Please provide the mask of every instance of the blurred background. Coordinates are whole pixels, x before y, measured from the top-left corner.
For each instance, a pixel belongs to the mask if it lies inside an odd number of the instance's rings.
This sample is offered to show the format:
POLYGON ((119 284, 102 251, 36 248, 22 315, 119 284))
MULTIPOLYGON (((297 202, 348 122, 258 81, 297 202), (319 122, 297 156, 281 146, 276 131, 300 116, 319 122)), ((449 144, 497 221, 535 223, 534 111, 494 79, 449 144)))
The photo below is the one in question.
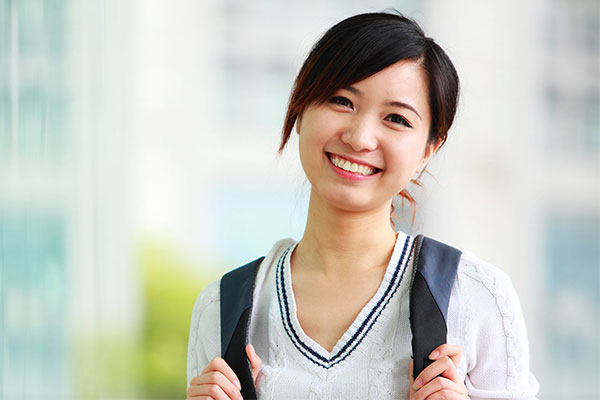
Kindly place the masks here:
POLYGON ((185 397, 187 337, 193 301, 204 286, 227 270, 266 253, 279 237, 302 238, 309 188, 301 169, 294 140, 281 157, 276 154, 286 103, 295 75, 311 46, 328 27, 351 14, 393 7, 416 19, 448 51, 462 78, 462 96, 458 118, 446 146, 430 166, 424 189, 413 188, 419 206, 414 224, 407 209, 399 226, 411 233, 421 232, 473 252, 510 274, 522 303, 529 331, 532 370, 541 383, 540 399, 600 399, 600 2, 596 0, 491 0, 301 1, 181 0, 0 0, 0 399, 176 399, 185 397))

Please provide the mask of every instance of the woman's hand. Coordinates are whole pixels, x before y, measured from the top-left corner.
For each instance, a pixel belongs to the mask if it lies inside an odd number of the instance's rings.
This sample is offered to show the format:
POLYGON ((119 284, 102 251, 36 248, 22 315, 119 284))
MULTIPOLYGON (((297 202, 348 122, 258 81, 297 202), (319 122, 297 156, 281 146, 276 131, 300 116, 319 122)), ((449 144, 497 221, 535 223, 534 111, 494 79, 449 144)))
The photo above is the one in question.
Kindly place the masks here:
MULTIPOLYGON (((187 390, 187 399, 201 400, 242 400, 242 396, 240 391, 241 387, 240 383, 234 372, 226 362, 221 357, 215 357, 207 366, 200 375, 193 378, 187 390)), ((253 377, 255 381, 262 366, 262 361, 255 351, 252 345, 246 345, 246 352, 250 361, 253 377)))
POLYGON ((458 346, 454 345, 444 344, 435 349, 428 358, 435 361, 424 369, 413 382, 413 360, 410 364, 410 399, 414 400, 461 399, 459 400, 469 399, 467 390, 457 371, 457 367, 462 356, 462 349, 458 346))

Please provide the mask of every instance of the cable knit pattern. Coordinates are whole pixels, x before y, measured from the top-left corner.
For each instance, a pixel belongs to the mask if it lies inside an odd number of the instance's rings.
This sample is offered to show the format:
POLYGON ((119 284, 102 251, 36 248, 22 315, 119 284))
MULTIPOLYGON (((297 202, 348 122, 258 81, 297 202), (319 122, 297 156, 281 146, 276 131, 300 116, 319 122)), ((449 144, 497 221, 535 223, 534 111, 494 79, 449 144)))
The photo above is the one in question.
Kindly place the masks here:
POLYGON ((516 388, 515 380, 516 378, 517 362, 516 358, 518 353, 515 340, 516 336, 515 331, 515 316, 506 293, 498 286, 498 280, 500 276, 492 274, 489 269, 483 269, 474 264, 468 263, 464 265, 464 273, 482 284, 492 295, 495 299, 501 316, 504 328, 506 352, 507 372, 506 387, 511 390, 516 388))
POLYGON ((388 399, 399 398, 397 391, 398 387, 391 386, 385 383, 398 378, 404 372, 400 362, 394 358, 394 342, 395 334, 385 336, 376 335, 373 343, 369 367, 369 398, 376 399, 388 399))
MULTIPOLYGON (((377 319, 355 348, 340 353, 344 361, 326 368, 315 364, 300 352, 286 331, 279 305, 277 291, 277 264, 285 250, 293 248, 295 241, 288 239, 277 242, 261 265, 257 275, 249 338, 264 363, 257 382, 258 399, 286 400, 291 399, 333 400, 362 399, 408 399, 409 379, 408 372, 411 350, 411 335, 409 319, 409 296, 411 279, 414 273, 413 256, 406 261, 402 278, 377 319)), ((464 381, 472 400, 496 399, 533 400, 540 388, 535 378, 529 371, 529 351, 524 321, 517 296, 508 277, 497 268, 480 260, 470 253, 463 253, 452 292, 447 319, 449 343, 459 345, 463 350, 463 357, 458 368, 459 375, 464 381)), ((219 281, 208 286, 200 295, 193 310, 188 353, 188 381, 202 370, 211 359, 220 354, 219 301, 219 281)), ((292 285, 289 276, 283 280, 289 303, 289 321, 304 344, 318 355, 328 359, 342 350, 344 345, 349 342, 372 310, 373 304, 362 310, 353 329, 347 330, 330 354, 306 335, 297 321, 292 285)), ((400 259, 407 237, 412 247, 412 239, 400 231, 388 268, 392 272, 400 259)), ((381 283, 385 290, 388 280, 381 283)))

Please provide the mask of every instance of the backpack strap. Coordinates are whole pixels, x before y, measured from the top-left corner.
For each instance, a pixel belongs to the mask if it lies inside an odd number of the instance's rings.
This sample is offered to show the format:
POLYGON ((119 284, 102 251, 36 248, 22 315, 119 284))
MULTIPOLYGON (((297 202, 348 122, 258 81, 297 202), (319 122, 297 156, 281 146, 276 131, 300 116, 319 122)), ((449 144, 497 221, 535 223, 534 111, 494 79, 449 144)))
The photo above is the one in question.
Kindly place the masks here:
POLYGON ((246 354, 245 347, 248 343, 248 333, 255 279, 258 268, 264 257, 262 257, 223 275, 220 282, 220 311, 221 333, 221 350, 222 356, 235 373, 239 380, 242 388, 241 392, 244 399, 256 399, 257 395, 249 361, 246 354))
POLYGON ((414 362, 413 369, 413 377, 417 377, 425 367, 432 362, 428 357, 431 352, 440 345, 446 343, 447 337, 447 312, 451 293, 461 255, 461 251, 455 248, 419 234, 415 239, 416 253, 416 268, 410 294, 410 320, 412 336, 412 349, 414 362))

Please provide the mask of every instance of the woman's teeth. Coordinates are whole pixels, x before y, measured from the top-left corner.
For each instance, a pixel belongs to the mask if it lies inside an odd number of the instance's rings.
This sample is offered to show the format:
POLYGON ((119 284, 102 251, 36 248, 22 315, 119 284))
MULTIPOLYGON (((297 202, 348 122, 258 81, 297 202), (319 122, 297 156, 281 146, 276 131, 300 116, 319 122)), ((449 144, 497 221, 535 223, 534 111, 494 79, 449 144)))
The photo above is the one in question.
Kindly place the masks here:
POLYGON ((331 162, 337 167, 349 172, 356 173, 366 176, 371 175, 375 173, 375 169, 371 167, 365 165, 354 163, 344 159, 338 157, 334 155, 329 155, 331 162))

